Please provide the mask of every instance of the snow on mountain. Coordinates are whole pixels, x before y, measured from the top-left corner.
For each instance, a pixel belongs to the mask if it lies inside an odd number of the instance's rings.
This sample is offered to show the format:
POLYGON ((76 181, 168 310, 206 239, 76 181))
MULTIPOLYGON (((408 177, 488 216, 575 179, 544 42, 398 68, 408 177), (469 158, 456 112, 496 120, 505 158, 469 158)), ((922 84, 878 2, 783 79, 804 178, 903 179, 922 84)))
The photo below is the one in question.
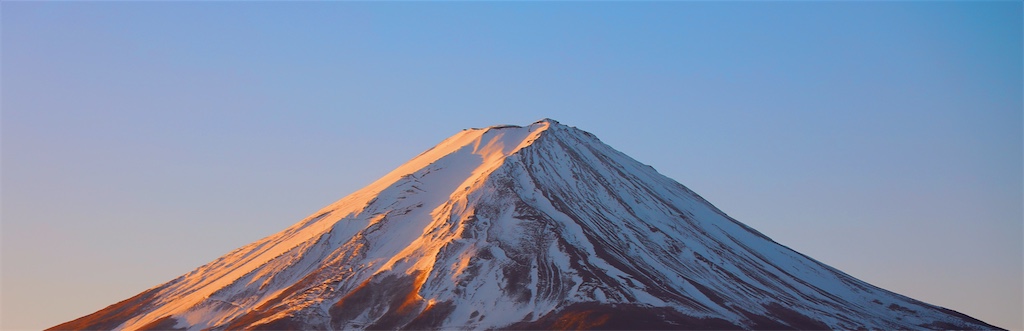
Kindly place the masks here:
POLYGON ((545 119, 524 127, 500 126, 462 131, 416 157, 375 182, 282 231, 231 252, 191 272, 100 311, 57 326, 52 329, 124 329, 420 329, 447 328, 492 329, 629 328, 784 329, 997 329, 965 315, 918 301, 872 286, 779 244, 730 217, 682 185, 606 145, 589 133, 545 119))

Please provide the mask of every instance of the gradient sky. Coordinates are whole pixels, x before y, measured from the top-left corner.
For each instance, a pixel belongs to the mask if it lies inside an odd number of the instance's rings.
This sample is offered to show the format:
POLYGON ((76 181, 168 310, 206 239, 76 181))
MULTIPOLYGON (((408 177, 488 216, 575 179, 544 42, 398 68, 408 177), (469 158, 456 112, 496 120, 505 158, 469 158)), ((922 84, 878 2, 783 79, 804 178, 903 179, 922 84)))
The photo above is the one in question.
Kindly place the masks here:
POLYGON ((605 142, 690 187, 730 215, 790 247, 873 284, 1007 328, 1023 329, 1022 206, 1022 6, 1020 2, 702 2, 492 3, 158 2, 4 2, 2 10, 2 275, 0 329, 39 329, 85 315, 176 277, 238 247, 278 231, 368 183, 462 128, 530 123, 546 116, 594 133, 605 142))

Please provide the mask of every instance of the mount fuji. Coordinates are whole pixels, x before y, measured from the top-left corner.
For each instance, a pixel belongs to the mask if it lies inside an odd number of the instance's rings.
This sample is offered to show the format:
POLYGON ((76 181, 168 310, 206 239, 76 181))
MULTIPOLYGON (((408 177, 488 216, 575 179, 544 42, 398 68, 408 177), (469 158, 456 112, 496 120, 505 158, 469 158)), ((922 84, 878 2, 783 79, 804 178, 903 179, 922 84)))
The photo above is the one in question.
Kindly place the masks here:
POLYGON ((500 126, 462 130, 376 181, 282 231, 235 250, 184 275, 84 317, 55 326, 51 330, 82 329, 146 330, 313 329, 786 329, 998 329, 977 319, 873 286, 782 245, 729 216, 686 187, 605 144, 588 132, 547 119, 525 126, 500 126))

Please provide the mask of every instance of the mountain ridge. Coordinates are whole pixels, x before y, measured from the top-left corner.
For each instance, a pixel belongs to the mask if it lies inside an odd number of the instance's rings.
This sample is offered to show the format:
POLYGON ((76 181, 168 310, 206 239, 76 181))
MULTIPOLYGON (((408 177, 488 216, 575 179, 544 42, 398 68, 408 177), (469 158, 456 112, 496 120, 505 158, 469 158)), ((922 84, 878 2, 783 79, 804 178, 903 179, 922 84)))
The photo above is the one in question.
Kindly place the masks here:
POLYGON ((762 329, 767 328, 996 329, 970 317, 877 288, 778 243, 729 216, 686 187, 601 142, 595 135, 545 118, 526 127, 505 125, 463 130, 422 153, 371 184, 343 198, 282 231, 235 250, 191 272, 120 303, 51 329, 109 328, 114 329, 259 329, 596 328, 635 325, 662 328, 762 329))

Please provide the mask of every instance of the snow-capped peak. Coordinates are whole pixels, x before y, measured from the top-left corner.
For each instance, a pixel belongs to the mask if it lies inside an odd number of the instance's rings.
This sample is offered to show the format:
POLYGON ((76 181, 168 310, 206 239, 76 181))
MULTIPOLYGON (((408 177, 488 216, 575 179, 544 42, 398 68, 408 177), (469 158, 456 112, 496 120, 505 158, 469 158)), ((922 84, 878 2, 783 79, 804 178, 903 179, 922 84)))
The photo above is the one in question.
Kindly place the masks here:
POLYGON ((336 329, 649 328, 757 328, 877 329, 994 328, 970 317, 877 288, 787 248, 731 218, 682 185, 606 145, 589 133, 545 118, 525 127, 506 125, 464 130, 417 156, 371 184, 278 233, 238 249, 183 276, 93 314, 55 327, 115 329, 336 329))

